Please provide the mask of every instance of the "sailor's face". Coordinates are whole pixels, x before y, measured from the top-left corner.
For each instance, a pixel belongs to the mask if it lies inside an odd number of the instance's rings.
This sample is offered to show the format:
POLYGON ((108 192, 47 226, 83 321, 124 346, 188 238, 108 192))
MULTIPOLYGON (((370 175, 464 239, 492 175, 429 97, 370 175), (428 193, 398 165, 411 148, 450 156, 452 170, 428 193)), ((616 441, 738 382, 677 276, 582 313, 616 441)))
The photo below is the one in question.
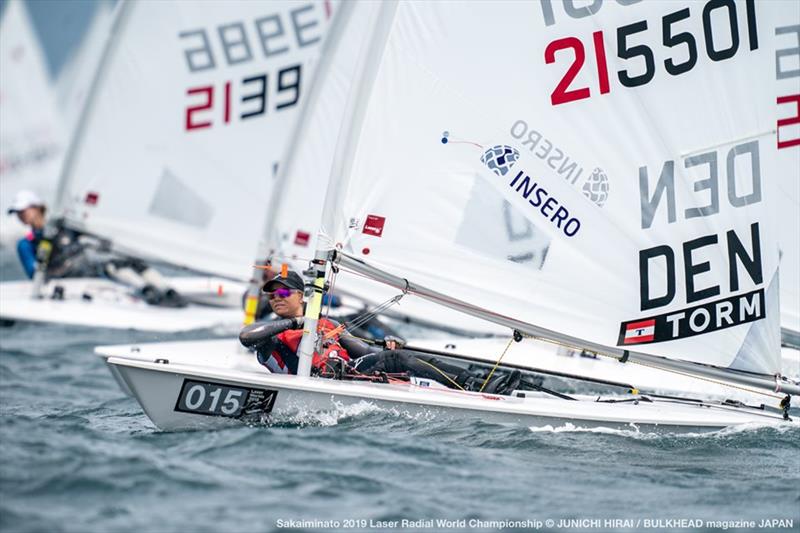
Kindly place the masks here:
POLYGON ((35 206, 31 206, 17 212, 17 216, 22 223, 30 226, 39 227, 43 225, 43 214, 40 208, 35 206))
POLYGON ((292 290, 288 296, 284 296, 285 290, 276 290, 270 294, 270 304, 273 311, 279 316, 283 318, 289 318, 302 316, 303 312, 302 307, 303 301, 302 292, 297 290, 292 290))

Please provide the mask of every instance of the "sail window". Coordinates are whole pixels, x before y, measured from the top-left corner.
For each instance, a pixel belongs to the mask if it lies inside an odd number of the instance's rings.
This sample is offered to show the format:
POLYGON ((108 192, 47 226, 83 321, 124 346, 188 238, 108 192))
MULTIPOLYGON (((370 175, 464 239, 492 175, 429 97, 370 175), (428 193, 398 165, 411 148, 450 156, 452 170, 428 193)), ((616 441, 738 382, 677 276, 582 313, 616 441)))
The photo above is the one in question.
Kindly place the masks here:
POLYGON ((200 228, 204 228, 208 226, 214 214, 214 208, 184 183, 168 169, 164 169, 162 176, 149 208, 151 214, 179 223, 200 228))

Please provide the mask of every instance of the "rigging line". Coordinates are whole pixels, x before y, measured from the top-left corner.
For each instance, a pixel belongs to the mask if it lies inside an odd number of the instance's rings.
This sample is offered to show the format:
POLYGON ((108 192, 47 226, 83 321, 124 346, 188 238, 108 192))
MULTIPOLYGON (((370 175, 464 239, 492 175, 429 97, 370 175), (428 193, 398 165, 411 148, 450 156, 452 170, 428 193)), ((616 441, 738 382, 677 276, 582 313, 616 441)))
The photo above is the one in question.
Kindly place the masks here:
POLYGON ((358 315, 356 318, 349 322, 345 322, 339 326, 331 330, 324 335, 324 339, 328 339, 343 332, 351 328, 357 328, 365 324, 397 302, 405 295, 403 294, 399 294, 376 306, 373 309, 358 315))
POLYGON ((485 379, 479 391, 482 392, 489 381, 500 364, 510 347, 514 341, 514 337, 512 336, 506 346, 499 358, 496 362, 494 366, 488 375, 485 379))
MULTIPOLYGON (((775 399, 781 399, 783 396, 765 392, 709 378, 703 377, 673 369, 668 369, 653 365, 640 361, 634 361, 630 360, 624 364, 637 364, 646 367, 652 368, 658 371, 668 372, 698 380, 704 381, 718 385, 751 393, 766 396, 775 399)), ((523 334, 523 337, 553 344, 573 349, 577 347, 571 345, 547 338, 523 334)), ((586 352, 619 361, 617 357, 605 353, 588 350, 586 352)))
POLYGON ((447 379, 450 383, 454 384, 459 390, 465 391, 465 389, 451 378, 444 372, 434 365, 422 359, 418 358, 417 361, 427 365, 434 369, 437 372, 447 379))
POLYGON ((333 298, 338 271, 338 267, 332 266, 331 280, 329 290, 327 291, 328 299, 325 311, 323 315, 326 320, 329 316, 333 298))
POLYGON ((396 303, 400 301, 405 294, 405 292, 395 296, 376 306, 371 310, 359 315, 348 324, 348 327, 357 327, 365 324, 384 311, 396 303))

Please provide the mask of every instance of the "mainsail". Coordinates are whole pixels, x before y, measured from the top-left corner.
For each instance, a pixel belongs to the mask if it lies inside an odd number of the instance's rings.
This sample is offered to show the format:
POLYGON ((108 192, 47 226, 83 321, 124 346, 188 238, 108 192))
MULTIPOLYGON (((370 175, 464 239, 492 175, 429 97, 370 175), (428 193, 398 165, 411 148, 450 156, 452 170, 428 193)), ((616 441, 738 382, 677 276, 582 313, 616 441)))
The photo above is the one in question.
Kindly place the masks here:
POLYGON ((63 156, 65 140, 60 117, 57 112, 51 82, 48 74, 44 56, 23 2, 19 0, 11 0, 5 5, 0 26, 0 142, 0 240, 7 241, 25 230, 15 219, 6 216, 6 210, 19 189, 30 189, 36 192, 47 202, 53 197, 63 156))
POLYGON ((263 223, 276 169, 309 82, 331 12, 330 2, 159 2, 131 1, 121 5, 84 113, 76 131, 59 189, 58 207, 70 226, 112 240, 115 249, 225 276, 247 280, 263 223))
POLYGON ((784 331, 783 342, 800 349, 800 219, 800 180, 797 173, 800 168, 800 9, 796 4, 793 9, 788 9, 770 22, 767 27, 773 28, 775 47, 774 53, 775 107, 776 141, 778 154, 779 172, 777 176, 779 191, 776 210, 780 218, 780 260, 781 324, 784 331))
POLYGON ((792 5, 788 2, 708 2, 683 6, 668 2, 597 2, 579 9, 567 2, 384 3, 350 97, 352 119, 343 128, 324 211, 322 248, 340 251, 345 264, 385 280, 404 278, 451 304, 530 332, 616 354, 662 358, 758 374, 779 374, 778 220, 773 206, 777 167, 774 114, 774 23, 792 5), (546 260, 539 271, 523 267, 490 250, 459 243, 459 229, 477 180, 487 182, 551 239, 546 260))

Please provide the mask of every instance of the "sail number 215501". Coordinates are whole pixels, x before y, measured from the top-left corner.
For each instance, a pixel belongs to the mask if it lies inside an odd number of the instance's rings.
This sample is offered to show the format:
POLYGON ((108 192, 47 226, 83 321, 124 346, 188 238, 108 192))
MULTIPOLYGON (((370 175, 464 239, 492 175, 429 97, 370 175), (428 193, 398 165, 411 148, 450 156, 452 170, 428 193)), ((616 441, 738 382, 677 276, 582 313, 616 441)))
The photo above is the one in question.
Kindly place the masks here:
MULTIPOLYGON (((709 0, 703 7, 701 14, 703 34, 699 39, 682 27, 693 14, 689 6, 665 15, 661 19, 661 45, 667 49, 675 49, 675 54, 663 61, 663 68, 670 76, 678 76, 692 70, 698 62, 698 40, 703 41, 705 52, 713 62, 723 61, 736 55, 740 48, 740 37, 739 18, 743 15, 748 50, 757 50, 758 40, 754 0, 745 0, 743 14, 737 13, 737 4, 732 0, 709 0)), ((622 86, 632 88, 639 87, 652 81, 657 71, 654 50, 644 42, 651 38, 648 21, 643 20, 616 28, 616 56, 623 61, 634 60, 636 67, 617 71, 617 78, 622 86)), ((551 42, 545 47, 544 58, 547 64, 555 63, 557 52, 572 50, 574 55, 572 62, 551 94, 552 106, 589 98, 592 92, 590 87, 573 87, 573 82, 586 63, 586 46, 579 37, 569 36, 551 42)), ((599 94, 605 94, 611 91, 605 45, 606 34, 602 30, 593 32, 589 46, 594 55, 599 94)))

